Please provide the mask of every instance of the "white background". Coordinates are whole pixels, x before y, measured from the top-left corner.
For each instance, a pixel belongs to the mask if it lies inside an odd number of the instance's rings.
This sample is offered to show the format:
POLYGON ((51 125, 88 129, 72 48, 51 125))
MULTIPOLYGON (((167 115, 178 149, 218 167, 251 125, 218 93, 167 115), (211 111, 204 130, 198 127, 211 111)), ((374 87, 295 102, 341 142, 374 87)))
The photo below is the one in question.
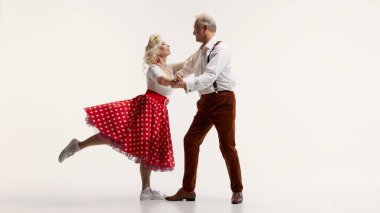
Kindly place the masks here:
MULTIPOLYGON (((379 94, 380 88, 380 0, 296 0, 240 1, 110 0, 97 1, 83 0, 1 0, 0 113, 0 212, 204 212, 379 212, 380 184, 379 156, 380 104, 379 94), (158 33, 171 45, 172 53, 168 62, 182 61, 199 47, 192 33, 195 16, 206 11, 215 18, 218 26, 217 36, 230 47, 233 59, 233 70, 238 82, 236 89, 237 102, 236 137, 243 175, 245 200, 243 205, 232 207, 229 201, 231 195, 226 167, 219 150, 216 132, 212 129, 201 148, 195 203, 139 202, 140 179, 137 165, 105 145, 84 150, 61 164, 57 160, 59 153, 73 137, 83 140, 95 132, 85 124, 84 107, 130 98, 145 92, 146 84, 141 60, 150 34, 158 33)), ((167 173, 152 173, 152 186, 168 194, 174 193, 181 185, 183 169, 183 137, 189 126, 196 109, 197 93, 185 94, 181 89, 172 94, 169 110, 176 164, 175 171, 167 173)))

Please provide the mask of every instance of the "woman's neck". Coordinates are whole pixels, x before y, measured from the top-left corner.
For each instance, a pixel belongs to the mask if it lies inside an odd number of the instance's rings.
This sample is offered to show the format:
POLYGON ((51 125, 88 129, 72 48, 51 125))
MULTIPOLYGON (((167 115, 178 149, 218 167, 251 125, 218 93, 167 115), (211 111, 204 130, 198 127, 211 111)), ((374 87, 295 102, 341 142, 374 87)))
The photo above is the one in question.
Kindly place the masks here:
POLYGON ((166 65, 167 57, 159 57, 160 60, 159 60, 158 64, 164 67, 166 67, 166 65))

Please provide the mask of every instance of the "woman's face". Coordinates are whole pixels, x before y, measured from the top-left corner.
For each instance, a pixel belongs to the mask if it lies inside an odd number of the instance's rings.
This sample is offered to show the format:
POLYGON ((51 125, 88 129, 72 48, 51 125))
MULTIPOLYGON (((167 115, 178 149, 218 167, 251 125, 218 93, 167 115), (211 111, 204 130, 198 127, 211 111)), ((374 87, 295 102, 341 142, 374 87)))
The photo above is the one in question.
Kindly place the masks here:
POLYGON ((169 45, 165 42, 163 41, 160 46, 159 48, 160 52, 160 57, 164 57, 169 55, 171 54, 170 49, 170 45, 169 45))

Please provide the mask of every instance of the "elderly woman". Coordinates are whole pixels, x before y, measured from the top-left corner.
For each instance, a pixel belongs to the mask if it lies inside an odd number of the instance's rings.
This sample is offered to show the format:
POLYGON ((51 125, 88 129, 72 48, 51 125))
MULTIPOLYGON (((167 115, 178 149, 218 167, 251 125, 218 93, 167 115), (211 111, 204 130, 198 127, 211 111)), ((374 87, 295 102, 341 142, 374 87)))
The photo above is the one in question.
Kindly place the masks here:
POLYGON ((150 187, 150 179, 151 171, 170 171, 174 169, 174 161, 167 106, 168 102, 168 96, 172 93, 173 89, 169 86, 170 81, 174 81, 174 72, 180 69, 183 64, 174 64, 170 66, 165 65, 167 58, 170 54, 170 46, 162 40, 159 35, 151 35, 145 50, 144 61, 148 66, 146 75, 147 85, 147 92, 132 99, 113 102, 90 107, 84 109, 87 114, 86 120, 88 124, 94 127, 100 132, 83 141, 72 139, 70 143, 63 149, 59 156, 59 163, 63 161, 77 152, 83 149, 91 146, 107 144, 137 163, 140 163, 140 171, 142 183, 142 190, 140 196, 140 200, 159 200, 164 198, 164 195, 150 187))

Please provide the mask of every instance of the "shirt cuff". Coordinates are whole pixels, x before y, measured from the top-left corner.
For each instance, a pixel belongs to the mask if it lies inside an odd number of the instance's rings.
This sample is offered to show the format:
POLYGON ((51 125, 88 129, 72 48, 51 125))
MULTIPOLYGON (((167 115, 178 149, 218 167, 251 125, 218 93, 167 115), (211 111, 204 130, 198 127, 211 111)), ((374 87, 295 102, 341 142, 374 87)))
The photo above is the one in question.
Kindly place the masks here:
POLYGON ((186 93, 192 92, 195 91, 195 79, 184 79, 186 84, 186 93))

